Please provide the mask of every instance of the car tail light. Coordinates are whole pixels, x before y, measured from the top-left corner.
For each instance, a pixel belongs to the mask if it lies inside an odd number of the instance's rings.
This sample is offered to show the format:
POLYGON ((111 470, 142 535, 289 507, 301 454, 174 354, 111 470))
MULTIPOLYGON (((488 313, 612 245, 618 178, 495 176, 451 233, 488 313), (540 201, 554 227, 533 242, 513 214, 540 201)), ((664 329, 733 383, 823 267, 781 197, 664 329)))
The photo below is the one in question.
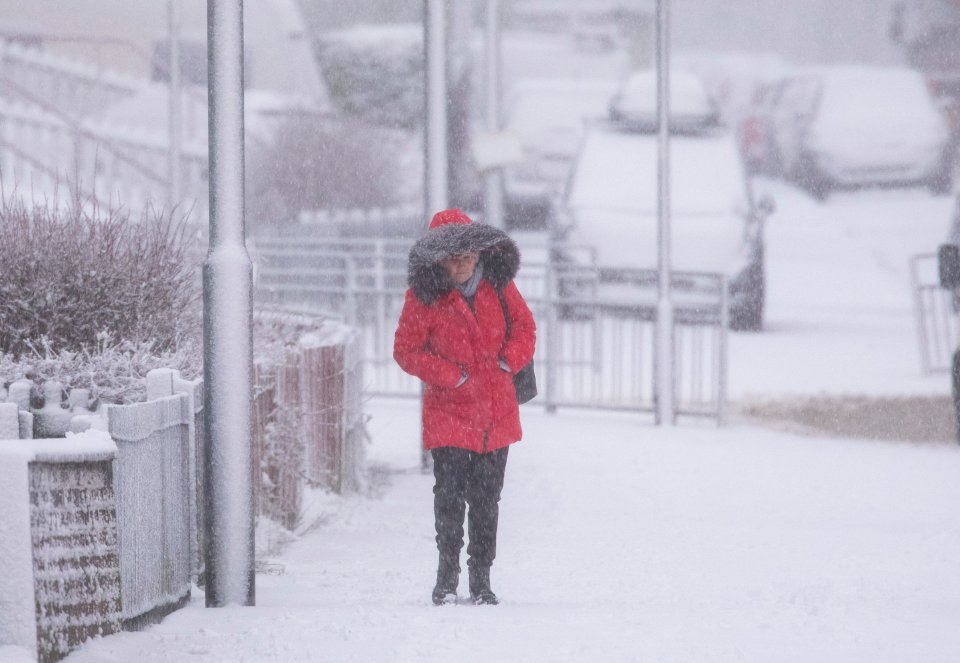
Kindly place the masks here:
POLYGON ((757 159, 762 158, 763 154, 764 140, 764 133, 762 123, 756 118, 748 118, 743 122, 742 135, 742 147, 746 155, 753 159, 757 159))

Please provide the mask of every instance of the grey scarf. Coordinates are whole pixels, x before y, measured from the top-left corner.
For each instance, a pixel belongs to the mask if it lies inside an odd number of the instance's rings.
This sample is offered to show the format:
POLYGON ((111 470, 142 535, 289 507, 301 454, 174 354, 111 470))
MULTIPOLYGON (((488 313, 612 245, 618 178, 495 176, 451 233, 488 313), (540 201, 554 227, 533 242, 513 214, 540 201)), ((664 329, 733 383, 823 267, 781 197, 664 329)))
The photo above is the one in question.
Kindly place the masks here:
POLYGON ((478 261, 474 272, 470 279, 462 284, 455 284, 457 289, 469 300, 472 300, 476 292, 483 274, 483 265, 482 261, 478 261))

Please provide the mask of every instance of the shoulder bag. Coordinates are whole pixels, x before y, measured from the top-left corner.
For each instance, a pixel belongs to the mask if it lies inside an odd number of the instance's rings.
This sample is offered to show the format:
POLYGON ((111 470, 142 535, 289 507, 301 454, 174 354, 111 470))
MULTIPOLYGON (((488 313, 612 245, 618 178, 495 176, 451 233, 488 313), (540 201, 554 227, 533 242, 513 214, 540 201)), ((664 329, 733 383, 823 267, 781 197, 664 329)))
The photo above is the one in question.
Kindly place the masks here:
MULTIPOLYGON (((523 404, 533 399, 537 394, 536 376, 535 375, 533 358, 531 361, 513 375, 513 381, 518 403, 523 404)), ((503 311, 506 324, 506 331, 505 338, 509 341, 511 330, 511 320, 507 304, 502 290, 498 288, 497 293, 503 311)))

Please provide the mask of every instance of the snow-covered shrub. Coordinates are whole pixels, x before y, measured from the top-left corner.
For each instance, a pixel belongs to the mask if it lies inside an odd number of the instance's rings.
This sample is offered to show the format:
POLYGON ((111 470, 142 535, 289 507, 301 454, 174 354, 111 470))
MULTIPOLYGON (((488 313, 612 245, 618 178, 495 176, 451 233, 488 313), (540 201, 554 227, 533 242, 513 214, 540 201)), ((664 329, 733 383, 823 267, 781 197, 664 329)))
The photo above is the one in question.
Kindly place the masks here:
POLYGON ((121 211, 107 214, 88 213, 80 203, 65 211, 54 205, 30 207, 19 201, 0 204, 0 352, 17 358, 42 344, 52 352, 93 352, 107 343, 116 346, 121 343, 149 344, 154 352, 172 351, 186 338, 196 335, 199 317, 199 286, 195 261, 185 236, 186 223, 157 215, 134 220, 121 211))
POLYGON ((280 128, 273 143, 251 151, 248 168, 247 206, 252 225, 268 225, 295 220, 302 210, 383 207, 398 203, 401 196, 401 166, 403 149, 408 141, 405 134, 347 120, 338 119, 320 120, 303 118, 290 121, 280 128))
MULTIPOLYGON (((180 370, 185 379, 199 378, 202 368, 202 352, 199 345, 189 342, 181 343, 177 348, 161 349, 148 342, 123 341, 114 344, 102 333, 95 347, 79 351, 57 350, 45 338, 17 357, 0 352, 0 385, 21 378, 27 378, 39 384, 52 380, 60 381, 67 390, 78 388, 88 389, 98 402, 125 404, 146 400, 146 375, 151 369, 168 367, 180 370)), ((34 408, 42 404, 35 402, 34 408)))
POLYGON ((413 129, 422 127, 424 90, 423 35, 420 25, 362 27, 327 33, 321 36, 316 45, 317 56, 332 100, 339 110, 345 114, 383 127, 413 129))

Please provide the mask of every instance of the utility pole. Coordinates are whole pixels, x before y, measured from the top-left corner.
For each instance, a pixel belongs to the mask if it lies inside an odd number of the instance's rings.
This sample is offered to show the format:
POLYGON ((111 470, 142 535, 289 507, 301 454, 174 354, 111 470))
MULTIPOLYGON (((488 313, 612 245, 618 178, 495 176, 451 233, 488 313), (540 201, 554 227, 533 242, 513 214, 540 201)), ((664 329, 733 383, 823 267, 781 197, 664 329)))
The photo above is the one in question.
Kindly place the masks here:
MULTIPOLYGON (((488 0, 485 37, 486 130, 492 136, 500 131, 501 99, 501 51, 500 0, 488 0)), ((500 228, 504 228, 503 191, 503 177, 501 168, 491 168, 485 174, 484 218, 487 224, 500 228)))
POLYGON ((181 89, 179 0, 168 0, 169 44, 169 82, 168 115, 169 125, 168 138, 169 142, 168 159, 168 209, 172 210, 181 203, 181 129, 182 125, 181 114, 181 89))
POLYGON ((656 417, 658 425, 673 426, 674 420, 674 310, 671 298, 670 172, 669 95, 670 91, 669 40, 669 0, 657 0, 657 74, 658 132, 658 295, 656 341, 656 417))
POLYGON ((209 247, 203 270, 205 455, 204 490, 206 548, 206 607, 218 607, 231 604, 251 606, 255 603, 252 423, 253 378, 252 341, 252 265, 245 246, 244 206, 243 43, 243 0, 207 0, 208 20, 209 167, 210 206, 209 247))

